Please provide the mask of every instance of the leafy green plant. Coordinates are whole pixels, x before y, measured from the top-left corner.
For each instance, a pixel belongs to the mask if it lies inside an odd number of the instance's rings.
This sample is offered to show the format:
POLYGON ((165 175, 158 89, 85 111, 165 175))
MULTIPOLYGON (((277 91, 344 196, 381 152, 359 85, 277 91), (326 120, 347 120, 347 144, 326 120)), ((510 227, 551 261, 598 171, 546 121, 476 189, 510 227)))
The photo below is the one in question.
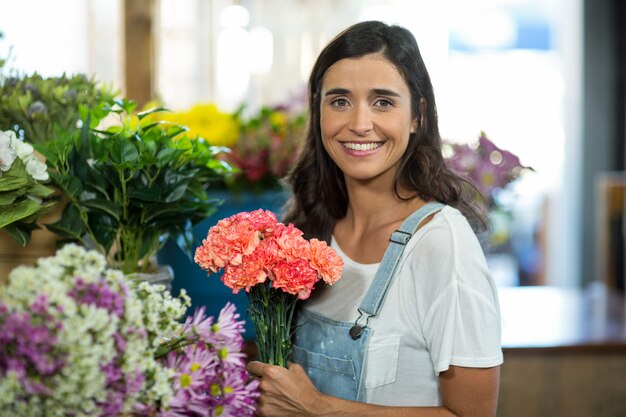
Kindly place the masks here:
POLYGON ((81 74, 47 78, 36 73, 29 75, 0 75, 0 129, 10 129, 16 132, 19 137, 25 138, 32 143, 41 143, 53 139, 56 135, 80 130, 80 107, 94 108, 104 103, 111 103, 116 95, 114 91, 81 74))
POLYGON ((191 258, 193 241, 192 227, 213 213, 220 202, 210 197, 208 190, 211 183, 230 171, 230 166, 214 157, 221 149, 187 137, 183 126, 157 120, 149 116, 164 109, 155 109, 134 115, 135 103, 127 100, 117 100, 113 106, 97 108, 90 112, 82 108, 85 124, 79 133, 59 135, 37 147, 46 158, 53 183, 61 189, 69 201, 59 221, 46 227, 69 241, 79 241, 86 245, 93 245, 106 256, 109 263, 119 267, 126 273, 150 271, 151 261, 168 238, 173 238, 191 258), (120 122, 105 129, 95 130, 101 120, 119 115, 120 122))
POLYGON ((32 230, 39 228, 36 221, 55 204, 51 197, 53 190, 43 185, 49 178, 45 165, 34 156, 33 148, 16 137, 13 131, 0 131, 0 229, 6 232, 19 244, 26 245, 30 240, 32 230))

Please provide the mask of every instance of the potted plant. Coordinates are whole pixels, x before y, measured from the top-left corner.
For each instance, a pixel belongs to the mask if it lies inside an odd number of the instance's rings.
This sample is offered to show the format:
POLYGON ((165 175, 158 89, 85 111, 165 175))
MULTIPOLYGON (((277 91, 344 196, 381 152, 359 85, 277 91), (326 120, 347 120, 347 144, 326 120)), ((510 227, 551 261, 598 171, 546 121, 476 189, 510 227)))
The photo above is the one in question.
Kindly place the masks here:
POLYGON ((173 123, 156 120, 148 116, 164 109, 156 109, 136 114, 134 101, 116 100, 112 106, 102 105, 93 109, 81 108, 84 125, 80 132, 59 134, 54 139, 36 146, 46 158, 53 183, 61 190, 68 201, 60 220, 46 227, 67 241, 77 241, 87 246, 92 246, 105 256, 109 264, 120 268, 124 273, 151 272, 155 269, 155 254, 168 238, 172 238, 191 257, 193 242, 191 230, 193 226, 213 213, 220 201, 211 197, 208 190, 211 183, 230 171, 229 165, 215 158, 220 149, 186 137, 184 127, 173 123), (110 122, 107 128, 95 129, 104 118, 110 122))
MULTIPOLYGON (((67 135, 79 131, 81 126, 80 107, 94 108, 113 101, 115 94, 112 90, 81 74, 52 77, 43 77, 37 73, 25 74, 8 68, 9 57, 0 56, 0 130, 8 135, 14 132, 17 145, 24 144, 22 148, 52 140, 58 135, 67 135)), ((29 212, 34 213, 17 222, 12 220, 12 226, 7 225, 0 234, 0 278, 4 278, 13 267, 23 264, 32 264, 37 258, 54 254, 59 238, 40 225, 53 222, 60 219, 62 204, 53 204, 60 195, 59 189, 54 195, 43 195, 44 188, 33 189, 29 186, 28 191, 12 201, 2 200, 11 207, 2 207, 3 212, 21 217, 29 212), (23 200, 26 195, 31 197, 23 200)), ((29 164, 33 165, 35 160, 44 161, 43 157, 36 151, 28 156, 29 164)), ((25 191, 27 186, 24 184, 16 186, 15 190, 25 191)), ((12 168, 15 174, 21 164, 17 162, 16 168, 12 168)), ((41 185, 42 181, 30 176, 41 185)), ((55 188, 53 184, 49 184, 47 188, 55 188)))

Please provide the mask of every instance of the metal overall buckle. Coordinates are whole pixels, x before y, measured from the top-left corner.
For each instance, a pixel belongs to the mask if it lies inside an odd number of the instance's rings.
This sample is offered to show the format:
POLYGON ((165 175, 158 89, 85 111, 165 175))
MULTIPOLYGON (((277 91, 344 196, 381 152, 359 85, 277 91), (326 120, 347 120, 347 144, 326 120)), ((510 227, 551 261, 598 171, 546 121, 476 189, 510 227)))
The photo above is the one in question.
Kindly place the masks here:
POLYGON ((359 320, 363 317, 363 312, 359 309, 358 308, 359 313, 359 317, 355 320, 355 324, 350 328, 349 333, 350 337, 354 340, 358 340, 362 335, 363 331, 367 326, 369 322, 369 320, 372 316, 368 315, 367 317, 364 325, 359 324, 359 320))

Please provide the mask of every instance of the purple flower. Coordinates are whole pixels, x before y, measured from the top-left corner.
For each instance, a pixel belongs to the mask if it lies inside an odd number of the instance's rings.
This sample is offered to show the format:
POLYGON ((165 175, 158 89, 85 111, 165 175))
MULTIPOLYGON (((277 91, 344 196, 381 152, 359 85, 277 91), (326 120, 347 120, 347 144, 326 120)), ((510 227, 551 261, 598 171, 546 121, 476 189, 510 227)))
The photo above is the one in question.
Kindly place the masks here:
POLYGON ((48 310, 49 306, 47 298, 42 295, 35 300, 30 306, 30 312, 11 312, 6 305, 0 305, 0 376, 4 376, 9 372, 14 372, 27 391, 32 394, 46 393, 50 390, 45 383, 49 376, 53 375, 63 368, 66 362, 66 357, 56 349, 57 333, 62 327, 62 323, 57 323, 48 310))
POLYGON ((194 416, 254 416, 258 395, 258 381, 249 381, 245 367, 244 354, 240 352, 243 341, 243 322, 238 321, 239 316, 233 304, 228 303, 220 313, 217 321, 213 326, 213 317, 205 317, 203 308, 199 309, 185 324, 186 332, 183 337, 199 337, 203 339, 183 349, 170 352, 164 361, 164 365, 176 371, 173 382, 174 396, 169 404, 170 408, 159 415, 163 417, 194 416))
POLYGON ((496 189, 503 188, 521 175, 523 169, 532 169, 521 165, 519 158, 510 152, 499 148, 486 137, 485 133, 481 132, 478 143, 472 146, 465 144, 450 144, 453 153, 447 160, 448 166, 456 173, 473 183, 484 198, 489 202, 493 203, 493 194, 496 189))
POLYGON ((209 339, 213 332, 212 326, 214 318, 211 316, 207 317, 205 313, 205 307, 203 306, 195 310, 193 317, 188 317, 183 326, 183 336, 193 338, 198 337, 203 340, 209 339))
POLYGON ((100 278, 97 282, 87 283, 81 278, 77 276, 74 288, 67 294, 74 299, 77 303, 93 305, 97 307, 105 309, 111 313, 121 317, 124 313, 124 298, 117 292, 110 288, 104 278, 100 278))

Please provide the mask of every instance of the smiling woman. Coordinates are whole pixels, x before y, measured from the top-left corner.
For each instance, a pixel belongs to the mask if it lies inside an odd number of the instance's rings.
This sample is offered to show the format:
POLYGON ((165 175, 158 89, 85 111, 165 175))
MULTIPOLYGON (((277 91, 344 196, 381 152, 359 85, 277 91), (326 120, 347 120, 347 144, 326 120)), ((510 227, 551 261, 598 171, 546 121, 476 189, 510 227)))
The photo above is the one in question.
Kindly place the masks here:
POLYGON ((339 253, 344 262, 343 278, 331 287, 323 287, 302 304, 296 324, 293 351, 294 364, 287 369, 252 362, 247 369, 261 378, 260 416, 309 416, 313 415, 370 416, 390 415, 399 416, 446 415, 485 416, 495 414, 502 353, 500 347, 500 320, 497 295, 480 246, 468 219, 480 224, 481 214, 473 204, 477 190, 450 171, 443 160, 432 84, 413 35, 403 28, 370 21, 355 24, 337 36, 320 54, 309 81, 309 131, 304 151, 289 180, 294 192, 286 219, 305 232, 306 237, 324 240, 339 253))

